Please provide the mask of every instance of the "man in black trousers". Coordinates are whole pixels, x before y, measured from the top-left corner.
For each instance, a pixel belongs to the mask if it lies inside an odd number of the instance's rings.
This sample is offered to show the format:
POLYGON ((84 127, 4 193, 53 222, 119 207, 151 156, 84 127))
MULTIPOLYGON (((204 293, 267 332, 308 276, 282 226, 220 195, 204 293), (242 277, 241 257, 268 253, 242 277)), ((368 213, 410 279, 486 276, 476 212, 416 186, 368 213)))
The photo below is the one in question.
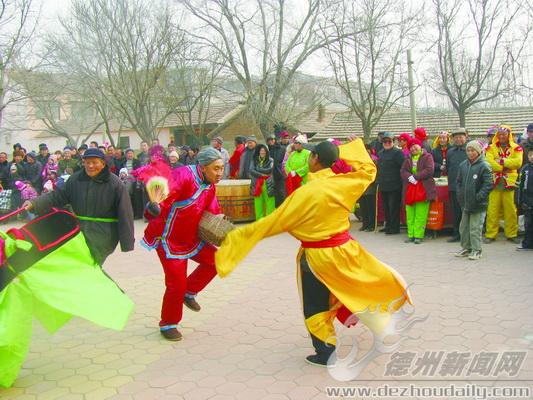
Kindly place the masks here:
POLYGON ((388 234, 400 234, 400 214, 402 187, 402 180, 400 176, 400 170, 404 161, 404 155, 401 149, 395 147, 393 143, 394 135, 390 132, 384 132, 382 138, 383 149, 378 154, 378 159, 377 164, 378 170, 376 179, 381 196, 383 209, 385 216, 385 227, 379 231, 388 234))

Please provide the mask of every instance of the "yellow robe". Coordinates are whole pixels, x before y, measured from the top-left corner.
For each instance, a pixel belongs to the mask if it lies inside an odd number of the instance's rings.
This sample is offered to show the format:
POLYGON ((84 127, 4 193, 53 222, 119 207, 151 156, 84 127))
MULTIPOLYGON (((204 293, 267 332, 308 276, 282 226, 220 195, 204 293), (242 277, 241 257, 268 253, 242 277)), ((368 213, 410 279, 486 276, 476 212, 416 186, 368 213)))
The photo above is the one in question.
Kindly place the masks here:
MULTIPOLYGON (((341 159, 354 168, 353 172, 336 175, 329 167, 309 175, 309 182, 295 191, 278 209, 268 216, 254 223, 241 227, 230 232, 215 255, 217 272, 222 277, 227 276, 246 256, 261 239, 287 231, 299 241, 315 242, 325 240, 350 228, 349 216, 357 200, 375 179, 376 168, 360 139, 339 147, 341 159)), ((386 324, 387 306, 395 301, 393 310, 398 309, 406 300, 410 301, 406 286, 402 278, 391 268, 382 263, 354 240, 350 241, 340 246, 329 248, 317 248, 305 249, 306 258, 313 273, 330 291, 330 311, 314 315, 305 321, 308 330, 320 339, 328 343, 335 344, 333 322, 338 308, 343 305, 353 313, 361 312, 366 309, 375 310, 380 306, 381 316, 367 321, 359 316, 362 321, 372 329, 378 331, 386 324)), ((301 247, 297 259, 298 282, 301 289, 299 259, 303 251, 301 247)))

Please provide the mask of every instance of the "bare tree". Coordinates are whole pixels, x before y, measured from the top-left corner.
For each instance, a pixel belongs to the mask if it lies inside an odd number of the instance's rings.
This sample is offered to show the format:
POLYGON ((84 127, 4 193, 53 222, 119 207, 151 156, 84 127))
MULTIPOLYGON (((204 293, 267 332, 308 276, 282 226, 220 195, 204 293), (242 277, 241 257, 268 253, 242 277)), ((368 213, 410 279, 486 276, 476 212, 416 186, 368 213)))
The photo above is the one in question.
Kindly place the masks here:
POLYGON ((13 85, 9 77, 10 71, 18 68, 17 63, 20 63, 24 48, 28 46, 34 34, 38 18, 37 14, 31 0, 0 0, 0 126, 2 126, 2 118, 5 108, 10 104, 14 103, 23 99, 23 97, 19 92, 16 85, 13 85))
POLYGON ((341 14, 334 22, 337 35, 344 38, 325 47, 325 52, 337 83, 346 99, 345 104, 361 122, 365 140, 369 138, 372 130, 379 122, 385 113, 410 94, 405 72, 400 66, 406 51, 416 39, 421 26, 420 17, 422 10, 409 10, 405 4, 392 0, 360 0, 356 2, 345 1, 341 14), (344 34, 360 29, 359 33, 351 35, 344 34))
POLYGON ((157 128, 169 115, 173 114, 183 99, 180 93, 169 93, 169 83, 177 71, 172 69, 175 58, 180 56, 188 43, 183 32, 174 21, 174 17, 170 9, 163 3, 153 4, 140 0, 95 0, 88 3, 81 0, 73 1, 71 17, 61 22, 65 35, 52 38, 53 47, 60 55, 64 68, 92 86, 98 96, 102 98, 114 109, 115 113, 123 117, 129 126, 138 132, 142 140, 149 140, 158 136, 157 128))
POLYGON ((19 70, 12 74, 12 78, 27 101, 27 109, 29 113, 24 123, 24 127, 15 127, 35 132, 46 132, 52 135, 65 138, 70 146, 77 146, 86 142, 104 123, 97 112, 94 104, 85 97, 80 95, 80 91, 76 81, 68 76, 52 72, 23 71, 19 70))
POLYGON ((524 31, 516 22, 523 8, 519 1, 511 0, 433 0, 438 31, 438 37, 436 44, 438 67, 434 74, 435 80, 434 89, 440 94, 446 95, 459 116, 460 126, 466 126, 466 115, 468 110, 475 105, 488 102, 500 96, 509 94, 513 86, 511 70, 514 60, 520 57, 529 36, 530 28, 524 31))
POLYGON ((337 0, 308 0, 304 8, 296 9, 296 3, 287 4, 286 0, 251 0, 247 1, 229 0, 179 0, 200 23, 196 37, 216 50, 226 71, 238 80, 249 109, 263 134, 271 132, 276 121, 275 115, 284 95, 293 83, 295 74, 310 56, 328 44, 338 39, 335 35, 327 34, 327 15, 335 7, 337 0))
POLYGON ((202 48, 198 46, 193 46, 190 53, 187 57, 180 60, 186 62, 176 65, 176 71, 182 71, 175 74, 175 81, 171 87, 174 87, 176 92, 180 93, 183 99, 179 106, 176 108, 175 113, 181 125, 184 135, 193 138, 200 144, 204 143, 207 139, 207 121, 210 114, 212 98, 217 90, 222 67, 217 59, 218 55, 208 50, 206 56, 201 56, 204 52, 202 48))

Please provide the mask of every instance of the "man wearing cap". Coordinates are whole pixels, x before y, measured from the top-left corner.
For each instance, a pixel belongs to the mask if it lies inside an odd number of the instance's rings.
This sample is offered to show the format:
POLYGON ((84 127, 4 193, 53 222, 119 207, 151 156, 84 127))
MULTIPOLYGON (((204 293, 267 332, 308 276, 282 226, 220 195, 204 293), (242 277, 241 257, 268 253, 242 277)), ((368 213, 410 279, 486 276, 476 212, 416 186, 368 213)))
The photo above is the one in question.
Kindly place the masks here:
POLYGON ((284 171, 283 162, 286 153, 289 140, 289 134, 286 130, 279 133, 279 141, 273 146, 273 150, 271 153, 274 163, 273 175, 275 188, 274 194, 275 194, 275 202, 276 207, 279 207, 285 199, 287 195, 286 192, 286 176, 284 171))
POLYGON ((394 135, 390 132, 383 132, 382 143, 383 148, 377 155, 378 159, 377 164, 377 180, 378 188, 381 194, 382 204, 385 217, 385 227, 379 231, 391 235, 400 234, 400 211, 401 205, 402 183, 400 172, 402 166, 405 158, 402 150, 394 146, 393 141, 394 135))
POLYGON ((295 139, 285 165, 285 172, 287 176, 286 185, 287 195, 289 195, 307 182, 307 177, 309 170, 309 161, 310 151, 304 148, 302 144, 307 144, 307 139, 305 135, 299 134, 295 139))
POLYGON ((500 216, 503 209, 504 223, 504 232, 507 239, 512 242, 519 243, 517 238, 518 230, 517 212, 514 199, 518 181, 518 173, 523 161, 523 151, 521 147, 514 142, 511 127, 506 125, 500 125, 496 134, 493 138, 491 145, 486 149, 486 159, 492 169, 494 180, 494 186, 489 196, 489 200, 487 213, 486 232, 484 243, 490 244, 498 237, 500 216))
POLYGON ((222 158, 224 165, 224 174, 222 179, 227 179, 229 176, 230 172, 229 161, 230 157, 229 153, 226 149, 222 147, 223 143, 223 138, 219 136, 215 137, 211 140, 211 146, 220 152, 222 156, 222 158))
POLYGON ((468 132, 465 128, 461 127, 452 132, 452 137, 453 145, 447 152, 446 170, 448 177, 448 191, 449 199, 453 212, 453 228, 452 237, 447 241, 451 243, 460 241, 460 226, 462 215, 462 210, 457 197, 457 180, 460 164, 467 159, 466 146, 468 132))
POLYGON ((241 157, 239 167, 239 179, 250 179, 250 169, 252 164, 256 146, 257 146, 257 140, 254 134, 246 138, 246 148, 241 157))
POLYGON ((207 148, 198 153, 198 164, 186 166, 173 171, 176 189, 172 190, 165 200, 160 203, 149 203, 144 215, 149 221, 140 244, 149 249, 156 249, 165 274, 165 292, 162 303, 161 318, 159 325, 161 334, 168 340, 177 341, 183 337, 176 327, 182 318, 184 304, 193 311, 200 311, 200 306, 194 298, 216 275, 214 256, 216 248, 198 238, 198 226, 203 213, 207 211, 214 214, 220 214, 221 212, 216 196, 215 184, 221 180, 224 173, 224 164, 221 153, 213 148, 207 148), (192 259, 200 265, 187 277, 187 259, 192 259))
POLYGON ((46 144, 45 143, 41 143, 40 145, 39 143, 39 153, 37 156, 36 160, 43 166, 47 164, 50 155, 49 150, 46 144))
POLYGON ((59 176, 64 174, 66 169, 70 168, 75 172, 79 170, 80 169, 79 167, 78 160, 74 159, 72 156, 71 148, 67 146, 63 150, 63 157, 58 163, 58 172, 59 176))
POLYGON ((235 149, 229 160, 230 174, 230 179, 237 179, 239 174, 239 169, 241 157, 245 150, 245 145, 246 139, 242 136, 236 136, 234 140, 235 149))
POLYGON ((229 232, 215 256, 218 275, 223 277, 230 273, 247 255, 260 240, 286 231, 302 242, 297 258, 297 276, 303 307, 303 314, 306 327, 310 334, 316 353, 305 358, 308 363, 319 366, 326 366, 336 346, 334 322, 336 317, 348 327, 358 321, 353 314, 361 312, 368 308, 378 312, 356 315, 359 319, 375 332, 383 328, 377 320, 386 321, 388 317, 387 312, 398 309, 406 300, 410 301, 403 279, 393 270, 378 260, 355 241, 349 234, 350 223, 349 218, 353 205, 375 178, 376 168, 368 154, 361 139, 356 139, 351 143, 339 147, 328 141, 322 142, 313 147, 309 160, 309 182, 289 196, 278 209, 268 216, 254 223, 241 227, 229 232), (337 162, 339 156, 348 168, 337 174, 332 168, 337 162))
POLYGON ((528 164, 529 162, 528 158, 528 154, 531 149, 533 149, 533 123, 529 123, 526 129, 527 137, 527 139, 521 143, 521 146, 523 150, 523 161, 522 165, 524 166, 528 164))
POLYGON ((24 166, 26 180, 30 182, 32 186, 36 191, 40 193, 42 189, 42 181, 41 174, 43 166, 37 159, 37 155, 33 151, 26 154, 26 163, 24 166))
POLYGON ((96 262, 101 266, 109 255, 113 252, 119 242, 123 252, 132 251, 134 247, 134 232, 132 207, 126 188, 117 176, 111 174, 104 160, 104 155, 99 149, 91 148, 86 151, 83 157, 83 169, 72 175, 64 185, 51 192, 42 195, 30 201, 25 202, 23 206, 27 209, 41 215, 47 213, 52 208, 61 208, 69 204, 80 221, 80 226, 92 255, 96 262))

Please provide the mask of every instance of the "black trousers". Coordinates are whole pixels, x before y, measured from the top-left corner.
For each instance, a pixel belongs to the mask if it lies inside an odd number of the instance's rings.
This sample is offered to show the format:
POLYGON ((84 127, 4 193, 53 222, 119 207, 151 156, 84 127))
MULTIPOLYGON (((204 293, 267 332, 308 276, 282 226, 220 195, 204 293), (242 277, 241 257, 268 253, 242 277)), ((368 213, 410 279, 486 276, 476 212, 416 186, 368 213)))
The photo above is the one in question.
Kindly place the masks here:
POLYGON ((448 193, 453 212, 453 234, 451 234, 455 237, 460 237, 460 231, 459 227, 461 222, 462 212, 460 205, 457 199, 457 192, 455 191, 449 191, 448 193))
POLYGON ((274 188, 275 204, 276 208, 280 206, 283 202, 287 196, 286 192, 285 179, 275 179, 274 182, 275 187, 274 188))
POLYGON ((525 235, 522 244, 523 247, 533 249, 533 209, 529 209, 525 211, 524 210, 525 226, 525 235))
POLYGON ((362 220, 362 229, 375 229, 376 206, 375 208, 376 194, 368 194, 363 196, 358 200, 361 208, 362 220))
POLYGON ((381 191, 382 201, 382 206, 384 211, 385 217, 385 226, 386 232, 393 233, 398 233, 400 230, 400 218, 401 196, 401 189, 396 191, 381 191))
MULTIPOLYGON (((302 286, 303 307, 304 315, 306 319, 316 314, 330 310, 329 309, 329 302, 330 292, 328 288, 315 277, 310 268, 305 256, 305 252, 301 255, 300 263, 302 286)), ((335 349, 335 347, 324 342, 316 337, 310 332, 313 345, 317 354, 324 357, 329 357, 335 349)))

